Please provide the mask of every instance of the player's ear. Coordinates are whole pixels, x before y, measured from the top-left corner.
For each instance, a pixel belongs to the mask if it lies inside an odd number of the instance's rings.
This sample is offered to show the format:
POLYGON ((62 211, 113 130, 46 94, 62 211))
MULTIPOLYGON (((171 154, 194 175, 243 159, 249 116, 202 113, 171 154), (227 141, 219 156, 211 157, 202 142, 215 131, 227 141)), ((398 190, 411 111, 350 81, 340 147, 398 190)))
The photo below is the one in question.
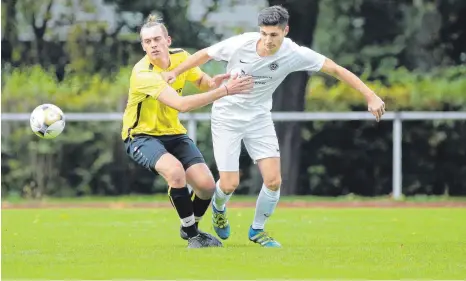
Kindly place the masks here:
POLYGON ((284 34, 286 37, 289 31, 289 26, 287 25, 284 30, 284 34))
POLYGON ((172 40, 170 36, 167 36, 167 42, 168 46, 171 46, 172 40))

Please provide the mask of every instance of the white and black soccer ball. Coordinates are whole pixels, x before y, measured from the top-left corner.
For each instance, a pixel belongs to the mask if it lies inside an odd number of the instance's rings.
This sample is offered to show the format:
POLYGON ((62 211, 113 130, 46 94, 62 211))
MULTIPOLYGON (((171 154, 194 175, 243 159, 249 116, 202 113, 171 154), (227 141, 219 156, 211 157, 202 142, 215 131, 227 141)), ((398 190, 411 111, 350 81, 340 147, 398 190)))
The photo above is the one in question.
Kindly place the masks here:
POLYGON ((51 104, 43 104, 36 107, 31 114, 30 119, 30 125, 32 130, 35 134, 41 138, 46 139, 52 139, 56 137, 61 134, 65 127, 65 116, 63 112, 60 108, 55 105, 51 104))

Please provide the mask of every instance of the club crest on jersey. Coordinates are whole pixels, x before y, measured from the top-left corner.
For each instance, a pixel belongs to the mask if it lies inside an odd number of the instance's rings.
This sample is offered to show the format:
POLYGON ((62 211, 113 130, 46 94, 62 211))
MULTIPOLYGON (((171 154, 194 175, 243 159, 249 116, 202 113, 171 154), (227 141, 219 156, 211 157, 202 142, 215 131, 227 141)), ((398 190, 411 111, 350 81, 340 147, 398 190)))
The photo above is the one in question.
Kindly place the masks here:
POLYGON ((275 71, 277 69, 278 69, 279 66, 278 65, 276 62, 274 62, 270 64, 269 67, 270 70, 275 71))

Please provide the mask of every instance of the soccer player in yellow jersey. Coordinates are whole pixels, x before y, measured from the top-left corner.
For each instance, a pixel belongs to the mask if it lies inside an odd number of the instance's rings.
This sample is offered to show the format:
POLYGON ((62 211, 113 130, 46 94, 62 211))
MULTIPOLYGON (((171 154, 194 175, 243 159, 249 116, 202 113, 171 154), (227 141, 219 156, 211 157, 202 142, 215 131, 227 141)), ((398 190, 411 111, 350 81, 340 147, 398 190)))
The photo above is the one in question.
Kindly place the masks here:
POLYGON ((180 231, 182 238, 188 240, 188 248, 195 248, 221 246, 221 242, 209 234, 198 230, 198 222, 209 206, 215 189, 215 181, 199 150, 191 139, 186 135, 187 131, 181 123, 178 117, 178 112, 186 112, 209 104, 229 94, 246 94, 252 90, 253 82, 250 77, 231 77, 226 74, 218 75, 212 78, 196 67, 180 75, 175 83, 168 85, 159 73, 171 70, 185 60, 189 55, 186 51, 179 49, 169 49, 171 39, 163 22, 151 15, 141 29, 140 36, 143 49, 146 54, 134 67, 131 75, 128 101, 123 118, 122 138, 124 142, 127 154, 138 164, 164 177, 169 186, 169 194, 172 202, 180 218, 182 226, 180 231), (182 97, 186 80, 192 82, 202 90, 211 90, 204 93, 182 97), (193 202, 187 187, 188 183, 192 186, 195 194, 193 202), (222 81, 228 79, 227 83, 221 86, 222 81))

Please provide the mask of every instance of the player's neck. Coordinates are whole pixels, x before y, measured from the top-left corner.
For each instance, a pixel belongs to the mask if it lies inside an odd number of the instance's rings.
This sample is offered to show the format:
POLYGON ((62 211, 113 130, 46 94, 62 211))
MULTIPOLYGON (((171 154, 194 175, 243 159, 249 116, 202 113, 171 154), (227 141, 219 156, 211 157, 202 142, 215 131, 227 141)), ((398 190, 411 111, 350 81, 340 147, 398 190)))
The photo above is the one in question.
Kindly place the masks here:
POLYGON ((167 69, 169 68, 171 63, 170 60, 169 56, 165 56, 167 57, 163 57, 153 60, 155 59, 150 59, 150 61, 153 65, 158 67, 162 69, 167 69))

